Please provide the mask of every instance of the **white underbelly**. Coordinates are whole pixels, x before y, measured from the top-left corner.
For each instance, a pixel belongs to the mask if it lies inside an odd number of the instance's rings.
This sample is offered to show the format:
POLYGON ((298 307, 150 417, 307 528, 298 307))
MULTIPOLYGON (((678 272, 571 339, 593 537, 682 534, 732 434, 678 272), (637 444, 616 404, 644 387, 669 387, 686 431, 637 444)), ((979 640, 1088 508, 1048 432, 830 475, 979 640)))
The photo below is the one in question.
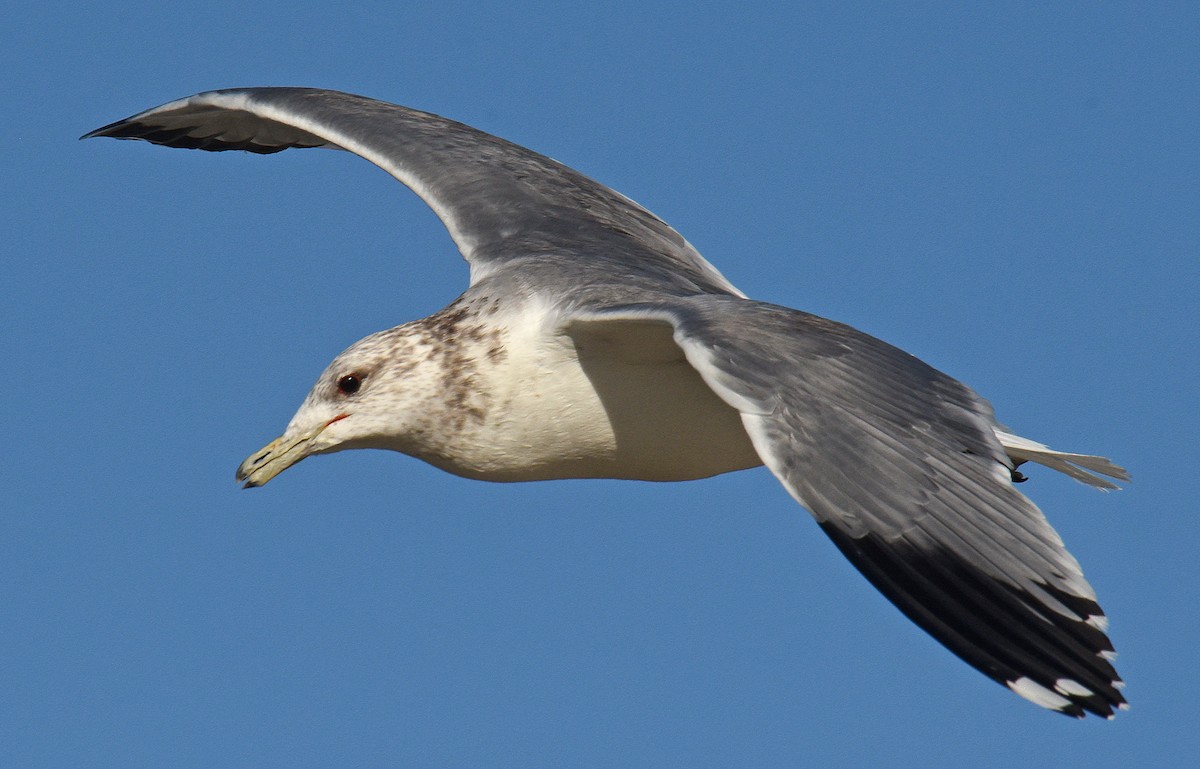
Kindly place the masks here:
POLYGON ((630 356, 606 348, 580 356, 570 340, 564 338, 501 366, 503 383, 493 380, 488 386, 496 394, 485 422, 463 431, 447 449, 421 458, 458 475, 492 481, 520 481, 565 478, 611 478, 662 481, 691 480, 761 465, 737 412, 716 396, 684 358, 660 342, 658 353, 639 339, 639 354, 630 356))

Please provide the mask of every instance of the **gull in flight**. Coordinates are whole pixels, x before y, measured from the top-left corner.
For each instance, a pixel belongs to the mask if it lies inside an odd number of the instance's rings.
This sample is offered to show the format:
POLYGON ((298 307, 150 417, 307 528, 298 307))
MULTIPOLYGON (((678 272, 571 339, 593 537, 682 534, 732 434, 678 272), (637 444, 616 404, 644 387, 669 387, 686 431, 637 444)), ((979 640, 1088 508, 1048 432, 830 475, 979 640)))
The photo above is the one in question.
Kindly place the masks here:
POLYGON ((470 287, 442 311, 359 340, 329 363, 281 436, 247 459, 236 474, 247 487, 260 486, 305 457, 355 448, 390 448, 467 478, 497 481, 598 478, 682 481, 765 465, 859 570, 909 618, 969 664, 1037 705, 1074 716, 1110 716, 1125 705, 1105 617, 1079 565, 1037 507, 1015 487, 1022 462, 1040 463, 1103 490, 1129 475, 1105 458, 1057 451, 1004 429, 987 401, 963 384, 893 346, 843 324, 746 297, 672 228, 632 200, 545 156, 440 116, 350 94, 305 88, 249 88, 207 92, 165 104, 86 134, 212 151, 237 150, 266 154, 293 148, 326 147, 350 151, 384 169, 432 207, 470 266, 470 287))

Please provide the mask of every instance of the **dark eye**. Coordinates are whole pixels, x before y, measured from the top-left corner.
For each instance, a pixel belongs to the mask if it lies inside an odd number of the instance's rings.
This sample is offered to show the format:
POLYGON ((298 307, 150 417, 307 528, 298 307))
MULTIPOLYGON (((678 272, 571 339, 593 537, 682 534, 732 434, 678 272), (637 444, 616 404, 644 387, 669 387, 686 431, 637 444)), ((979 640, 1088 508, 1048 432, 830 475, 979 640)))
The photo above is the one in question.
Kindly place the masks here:
POLYGON ((352 373, 340 377, 337 381, 337 387, 340 393, 347 395, 352 395, 360 390, 362 383, 362 376, 352 373))

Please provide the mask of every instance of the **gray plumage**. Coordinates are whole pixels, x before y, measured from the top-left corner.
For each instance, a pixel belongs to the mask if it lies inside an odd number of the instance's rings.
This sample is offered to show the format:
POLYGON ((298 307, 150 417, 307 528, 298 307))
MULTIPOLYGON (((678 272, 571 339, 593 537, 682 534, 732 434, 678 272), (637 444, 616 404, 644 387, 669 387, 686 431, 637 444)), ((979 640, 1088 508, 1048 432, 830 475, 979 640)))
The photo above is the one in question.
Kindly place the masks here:
POLYGON ((341 147, 373 161, 415 191, 436 211, 471 267, 471 287, 445 311, 363 339, 332 362, 282 436, 242 464, 238 478, 258 486, 307 455, 367 446, 397 449, 467 477, 502 481, 584 476, 683 481, 765 463, 856 566, 911 619, 970 664, 1039 705, 1070 714, 1109 716, 1124 703, 1102 612, 1077 563, 1037 507, 1014 487, 1020 462, 1037 461, 1104 489, 1129 476, 1104 458, 1060 452, 1009 433, 998 424, 988 403, 966 386, 890 345, 840 323, 746 298, 669 226, 632 201, 549 158, 445 118, 357 96, 307 88, 217 90, 173 102, 89 133, 187 148, 273 153, 290 147, 341 147))

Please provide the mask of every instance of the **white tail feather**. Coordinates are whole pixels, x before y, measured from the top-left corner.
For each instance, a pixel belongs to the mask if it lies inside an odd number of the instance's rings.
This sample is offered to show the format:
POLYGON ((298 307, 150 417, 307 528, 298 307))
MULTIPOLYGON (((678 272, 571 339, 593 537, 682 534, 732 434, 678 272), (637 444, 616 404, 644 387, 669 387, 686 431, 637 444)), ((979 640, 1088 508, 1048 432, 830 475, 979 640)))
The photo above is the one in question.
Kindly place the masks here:
POLYGON ((1131 479, 1128 472, 1104 457, 1056 451, 1043 444, 995 428, 995 434, 1008 455, 1017 462, 1032 461, 1063 473, 1083 483, 1105 490, 1119 489, 1118 485, 1103 476, 1127 482, 1131 479))

